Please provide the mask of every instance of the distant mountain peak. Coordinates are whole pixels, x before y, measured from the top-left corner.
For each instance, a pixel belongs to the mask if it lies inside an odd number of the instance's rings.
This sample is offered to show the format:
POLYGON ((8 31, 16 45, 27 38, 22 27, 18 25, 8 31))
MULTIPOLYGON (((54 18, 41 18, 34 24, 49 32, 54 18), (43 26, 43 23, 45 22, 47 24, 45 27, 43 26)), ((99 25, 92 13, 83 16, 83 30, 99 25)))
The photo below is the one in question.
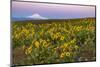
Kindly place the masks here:
POLYGON ((37 19, 46 19, 48 18, 44 17, 37 13, 34 14, 30 16, 28 16, 28 18, 37 19))

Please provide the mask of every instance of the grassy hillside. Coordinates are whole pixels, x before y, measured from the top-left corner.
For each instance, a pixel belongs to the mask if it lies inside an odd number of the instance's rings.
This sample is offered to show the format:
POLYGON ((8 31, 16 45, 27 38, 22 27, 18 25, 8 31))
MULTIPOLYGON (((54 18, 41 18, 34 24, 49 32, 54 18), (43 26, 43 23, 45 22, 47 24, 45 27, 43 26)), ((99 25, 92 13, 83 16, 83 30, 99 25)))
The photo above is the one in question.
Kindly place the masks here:
POLYGON ((13 64, 18 65, 24 65, 41 64, 59 63, 67 62, 65 63, 73 62, 90 61, 95 61, 96 59, 96 37, 95 24, 96 26, 95 18, 82 18, 80 19, 72 19, 64 20, 66 19, 56 20, 58 19, 52 20, 36 20, 24 21, 20 21, 12 22, 12 37, 11 35, 12 41, 12 48, 13 60, 13 64))
POLYGON ((95 18, 77 18, 77 19, 47 19, 47 20, 25 20, 25 21, 13 21, 13 22, 20 22, 23 23, 24 22, 25 23, 25 22, 31 22, 36 24, 40 24, 40 23, 52 23, 52 22, 60 22, 61 23, 61 22, 70 22, 70 23, 73 23, 73 22, 81 22, 85 20, 87 20, 92 22, 95 22, 95 18), (71 21, 71 22, 70 22, 71 21))

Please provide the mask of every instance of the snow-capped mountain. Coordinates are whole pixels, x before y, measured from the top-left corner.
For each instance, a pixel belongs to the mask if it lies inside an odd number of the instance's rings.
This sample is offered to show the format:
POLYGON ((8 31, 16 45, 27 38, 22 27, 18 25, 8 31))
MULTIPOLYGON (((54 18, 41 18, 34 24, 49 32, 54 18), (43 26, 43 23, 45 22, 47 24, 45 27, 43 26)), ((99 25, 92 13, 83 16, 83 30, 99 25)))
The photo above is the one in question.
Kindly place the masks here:
POLYGON ((27 17, 27 18, 36 19, 48 19, 44 17, 37 13, 36 13, 32 15, 27 17))
POLYGON ((12 17, 12 20, 18 21, 29 20, 44 20, 49 18, 44 17, 37 13, 34 14, 30 16, 20 17, 12 17))

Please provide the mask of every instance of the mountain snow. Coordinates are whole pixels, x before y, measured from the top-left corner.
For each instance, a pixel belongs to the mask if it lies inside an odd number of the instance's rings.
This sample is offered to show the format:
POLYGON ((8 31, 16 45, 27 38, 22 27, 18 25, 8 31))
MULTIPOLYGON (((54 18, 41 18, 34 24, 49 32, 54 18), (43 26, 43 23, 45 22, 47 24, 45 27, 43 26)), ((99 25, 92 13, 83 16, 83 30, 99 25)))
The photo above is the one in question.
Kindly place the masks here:
POLYGON ((44 17, 37 13, 34 14, 30 16, 28 16, 28 18, 37 19, 48 19, 44 17))

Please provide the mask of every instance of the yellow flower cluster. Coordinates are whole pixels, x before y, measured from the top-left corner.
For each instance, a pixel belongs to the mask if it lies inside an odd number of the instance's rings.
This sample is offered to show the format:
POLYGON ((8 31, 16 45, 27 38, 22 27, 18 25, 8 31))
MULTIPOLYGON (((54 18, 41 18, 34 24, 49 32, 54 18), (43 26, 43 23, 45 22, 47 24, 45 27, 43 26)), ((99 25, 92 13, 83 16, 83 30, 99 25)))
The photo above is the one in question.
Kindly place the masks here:
POLYGON ((32 44, 30 47, 25 49, 25 54, 27 55, 32 53, 32 44))
POLYGON ((84 27, 80 26, 75 26, 74 25, 73 30, 78 31, 79 31, 84 27))
POLYGON ((70 55, 70 52, 63 52, 65 53, 61 53, 60 58, 69 57, 70 57, 71 53, 70 55))
MULTIPOLYGON (((79 42, 78 38, 82 38, 83 34, 78 34, 81 32, 85 30, 85 31, 89 31, 90 33, 92 30, 92 34, 95 30, 95 26, 94 28, 93 24, 90 24, 84 27, 84 23, 83 26, 80 22, 80 24, 76 23, 75 24, 67 22, 68 21, 63 21, 65 22, 58 22, 44 23, 38 24, 27 22, 29 23, 13 23, 12 35, 12 39, 14 48, 19 47, 19 45, 22 46, 25 54, 30 56, 31 55, 34 59, 35 57, 34 62, 38 55, 40 55, 42 56, 38 58, 41 59, 38 61, 45 62, 40 60, 45 59, 47 59, 47 61, 49 60, 53 61, 52 60, 48 58, 55 58, 59 57, 58 60, 59 62, 59 59, 66 58, 66 57, 70 58, 75 55, 75 57, 78 51, 77 50, 81 48, 78 45, 78 40, 79 42), (23 44, 25 45, 22 45, 23 44)), ((86 39, 84 38, 83 40, 85 41, 86 39)), ((67 61, 64 59, 63 59, 63 61, 67 61)), ((86 43, 87 45, 87 40, 86 43)))
MULTIPOLYGON (((30 22, 29 25, 28 23, 26 27, 22 26, 19 28, 20 27, 14 28, 18 25, 15 25, 13 30, 17 30, 18 31, 14 31, 13 34, 13 39, 17 39, 17 40, 25 38, 23 39, 27 39, 34 36, 35 33, 34 28, 28 28, 30 29, 26 28, 30 26, 28 25, 32 26, 32 24, 30 22)), ((34 26, 34 25, 33 24, 33 26, 34 26)))

